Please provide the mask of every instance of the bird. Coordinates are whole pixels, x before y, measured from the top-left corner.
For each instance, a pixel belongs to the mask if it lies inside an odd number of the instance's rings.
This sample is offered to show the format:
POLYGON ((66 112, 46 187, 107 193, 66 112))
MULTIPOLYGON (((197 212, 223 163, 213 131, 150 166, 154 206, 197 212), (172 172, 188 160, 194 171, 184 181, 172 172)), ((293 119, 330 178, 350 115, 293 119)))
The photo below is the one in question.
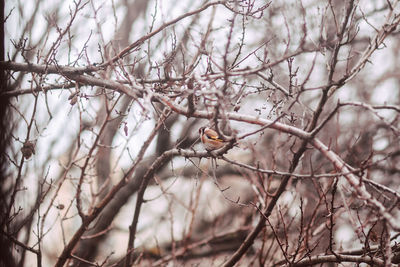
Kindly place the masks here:
POLYGON ((227 142, 220 137, 216 131, 207 127, 201 127, 199 130, 200 137, 204 147, 207 151, 210 151, 218 149, 223 147, 227 142))

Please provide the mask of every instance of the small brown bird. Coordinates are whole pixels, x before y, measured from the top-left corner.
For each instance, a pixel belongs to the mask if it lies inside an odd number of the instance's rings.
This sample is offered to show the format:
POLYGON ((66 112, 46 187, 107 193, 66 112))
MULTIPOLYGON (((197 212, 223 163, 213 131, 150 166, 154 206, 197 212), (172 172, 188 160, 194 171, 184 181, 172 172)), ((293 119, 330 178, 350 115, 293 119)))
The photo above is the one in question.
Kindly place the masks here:
POLYGON ((207 151, 210 151, 218 149, 224 146, 227 142, 222 139, 221 139, 216 131, 211 129, 207 127, 201 127, 199 130, 200 138, 201 136, 201 141, 207 151))

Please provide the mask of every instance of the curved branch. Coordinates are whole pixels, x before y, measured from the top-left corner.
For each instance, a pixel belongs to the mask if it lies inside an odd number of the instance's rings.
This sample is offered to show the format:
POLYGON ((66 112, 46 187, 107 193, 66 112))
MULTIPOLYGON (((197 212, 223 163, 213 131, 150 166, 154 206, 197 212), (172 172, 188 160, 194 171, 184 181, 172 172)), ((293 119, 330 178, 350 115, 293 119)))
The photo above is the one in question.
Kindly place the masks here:
POLYGON ((305 266, 309 266, 317 264, 325 263, 330 262, 341 263, 345 262, 366 263, 371 265, 372 266, 385 266, 384 262, 378 258, 374 258, 370 256, 358 256, 344 255, 338 254, 336 255, 319 255, 310 257, 290 265, 293 266, 300 267, 305 266))
MULTIPOLYGON (((400 230, 400 226, 397 221, 390 213, 386 211, 385 207, 370 194, 366 189, 364 184, 360 183, 360 181, 350 170, 342 159, 317 138, 313 137, 311 133, 304 131, 299 128, 270 120, 252 116, 233 113, 227 113, 226 117, 231 120, 239 121, 262 126, 269 125, 269 127, 279 131, 294 135, 308 142, 323 154, 343 175, 349 183, 355 190, 359 196, 361 198, 377 209, 380 215, 384 217, 389 223, 392 228, 398 231, 400 230)), ((164 103, 177 113, 187 116, 187 111, 183 108, 173 104, 169 99, 159 96, 160 101, 164 103)), ((204 111, 197 111, 191 114, 195 117, 211 119, 214 114, 204 111)))

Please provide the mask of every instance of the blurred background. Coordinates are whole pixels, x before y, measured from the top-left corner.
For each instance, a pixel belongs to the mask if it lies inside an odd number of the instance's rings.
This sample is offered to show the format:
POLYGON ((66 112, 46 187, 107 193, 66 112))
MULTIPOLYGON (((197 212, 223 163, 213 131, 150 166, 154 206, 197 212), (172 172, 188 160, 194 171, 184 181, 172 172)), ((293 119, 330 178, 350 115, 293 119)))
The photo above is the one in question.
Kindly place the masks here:
POLYGON ((311 132, 341 159, 374 201, 379 202, 394 219, 399 218, 400 182, 400 43, 399 34, 400 10, 397 1, 324 1, 310 0, 288 1, 165 1, 161 0, 65 1, 18 1, 5 1, 5 64, 7 88, 1 92, 1 98, 7 99, 9 107, 4 129, 9 135, 9 147, 3 154, 5 173, 1 186, 2 241, 6 243, 5 263, 17 266, 131 266, 218 266, 229 261, 236 252, 243 251, 237 266, 307 266, 316 264, 353 266, 354 262, 381 265, 399 263, 398 230, 386 220, 371 202, 363 199, 329 158, 296 133, 253 123, 250 119, 277 122, 311 132), (201 126, 211 127, 227 137, 236 138, 238 144, 217 160, 203 152, 198 131, 201 126), (251 232, 256 234, 249 249, 240 249, 251 232))

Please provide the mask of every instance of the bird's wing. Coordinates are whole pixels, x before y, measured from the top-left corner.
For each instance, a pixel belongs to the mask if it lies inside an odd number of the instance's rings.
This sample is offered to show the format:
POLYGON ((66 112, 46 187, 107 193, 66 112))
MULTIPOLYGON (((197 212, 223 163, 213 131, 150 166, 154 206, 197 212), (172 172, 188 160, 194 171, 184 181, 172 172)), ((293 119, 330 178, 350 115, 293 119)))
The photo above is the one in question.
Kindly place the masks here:
POLYGON ((218 134, 211 131, 208 131, 204 134, 208 137, 206 138, 217 141, 223 142, 223 140, 218 137, 218 134))

